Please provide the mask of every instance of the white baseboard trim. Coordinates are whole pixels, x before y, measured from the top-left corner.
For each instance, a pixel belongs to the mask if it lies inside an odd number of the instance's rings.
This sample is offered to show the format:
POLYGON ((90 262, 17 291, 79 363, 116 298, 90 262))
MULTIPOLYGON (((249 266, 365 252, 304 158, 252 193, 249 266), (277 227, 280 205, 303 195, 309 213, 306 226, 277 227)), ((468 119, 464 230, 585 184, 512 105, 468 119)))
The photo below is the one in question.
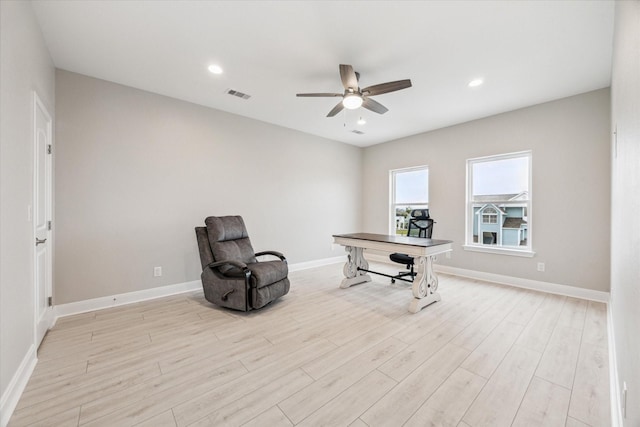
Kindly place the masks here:
POLYGON ((609 293, 605 292, 546 282, 496 274, 464 269, 440 265, 434 265, 434 269, 438 272, 501 284, 533 290, 554 294, 599 302, 608 303, 609 299, 609 293))
POLYGON ((292 272, 304 270, 317 267, 333 264, 346 262, 347 258, 345 254, 341 256, 321 259, 298 263, 292 264, 289 265, 289 271, 292 272))
MULTIPOLYGON (((609 299, 609 293, 570 286, 521 278, 452 267, 435 264, 434 268, 437 272, 523 288, 589 300, 608 303, 609 299)), ((55 318, 96 310, 128 304, 198 290, 201 286, 201 281, 194 281, 154 288, 146 290, 108 296, 82 301, 59 305, 55 307, 55 318)), ((345 256, 339 256, 291 264, 289 266, 289 271, 293 272, 333 264, 345 262, 345 256)), ((390 263, 388 256, 374 253, 367 253, 367 260, 390 263)))
MULTIPOLYGON (((126 293, 102 297, 70 303, 58 305, 54 306, 54 312, 55 319, 62 317, 108 308, 130 304, 144 301, 198 290, 202 285, 200 280, 196 280, 189 282, 164 286, 145 290, 126 293)), ((298 263, 289 265, 289 271, 298 271, 347 261, 345 256, 334 257, 298 263)))
POLYGON ((57 318, 102 309, 130 304, 183 293, 195 291, 201 288, 201 280, 193 281, 143 290, 120 294, 102 297, 81 301, 58 305, 54 306, 55 312, 55 318, 57 318))
MULTIPOLYGON (((443 273, 463 277, 527 289, 588 300, 607 303, 609 302, 609 293, 605 292, 552 283, 497 274, 446 266, 438 264, 434 264, 434 270, 439 273, 443 273)), ((372 261, 382 262, 386 263, 393 264, 387 256, 373 253, 367 253, 366 258, 372 261)))
POLYGON ((621 404, 621 388, 617 368, 617 362, 615 342, 615 337, 613 323, 611 302, 607 306, 607 318, 608 340, 609 367, 610 383, 610 394, 611 416, 612 427, 621 427, 622 425, 623 416, 621 404))
POLYGON ((5 392, 0 399, 0 426, 5 427, 8 425, 9 421, 30 378, 37 363, 36 350, 34 345, 31 345, 15 374, 11 380, 5 392))

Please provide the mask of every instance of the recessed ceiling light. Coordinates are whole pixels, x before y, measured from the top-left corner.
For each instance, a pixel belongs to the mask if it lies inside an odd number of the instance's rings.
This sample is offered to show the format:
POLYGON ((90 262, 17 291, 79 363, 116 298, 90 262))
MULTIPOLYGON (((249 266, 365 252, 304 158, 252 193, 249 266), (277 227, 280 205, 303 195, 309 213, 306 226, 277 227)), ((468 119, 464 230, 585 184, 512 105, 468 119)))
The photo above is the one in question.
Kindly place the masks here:
POLYGON ((483 84, 483 79, 478 78, 473 80, 468 83, 468 87, 475 87, 479 86, 483 84))
POLYGON ((360 117, 358 121, 357 122, 358 125, 363 125, 367 123, 365 119, 361 117, 360 117))
POLYGON ((216 74, 222 74, 223 72, 222 68, 220 66, 213 64, 208 67, 208 69, 211 73, 216 74))

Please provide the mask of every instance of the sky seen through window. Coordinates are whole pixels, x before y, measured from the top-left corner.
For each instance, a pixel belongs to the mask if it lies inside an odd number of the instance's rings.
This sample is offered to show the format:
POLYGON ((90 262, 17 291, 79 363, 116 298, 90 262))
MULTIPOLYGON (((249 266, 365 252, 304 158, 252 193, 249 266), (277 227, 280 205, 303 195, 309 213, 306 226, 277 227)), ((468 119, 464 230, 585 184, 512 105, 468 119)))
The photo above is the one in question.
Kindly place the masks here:
POLYGON ((395 176, 395 200, 396 204, 428 203, 428 171, 423 169, 398 173, 395 176))
POLYGON ((528 157, 519 157, 481 162, 477 162, 473 164, 473 195, 518 194, 528 190, 529 186, 529 161, 528 157))

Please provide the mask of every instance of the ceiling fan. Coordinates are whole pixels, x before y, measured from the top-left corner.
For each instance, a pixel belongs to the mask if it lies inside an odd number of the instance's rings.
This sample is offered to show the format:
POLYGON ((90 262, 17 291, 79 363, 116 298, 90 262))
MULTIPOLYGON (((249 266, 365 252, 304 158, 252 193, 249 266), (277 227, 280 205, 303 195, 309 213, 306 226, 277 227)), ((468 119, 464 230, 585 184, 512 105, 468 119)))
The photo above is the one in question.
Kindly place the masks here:
POLYGON ((376 113, 383 114, 389 110, 384 106, 369 97, 373 96, 383 94, 408 88, 412 86, 410 79, 401 80, 379 84, 360 89, 359 86, 359 73, 354 71, 351 65, 340 64, 339 68, 341 80, 344 87, 344 93, 302 93, 295 95, 299 97, 343 97, 342 101, 335 106, 326 116, 331 118, 344 109, 356 109, 361 106, 376 113))

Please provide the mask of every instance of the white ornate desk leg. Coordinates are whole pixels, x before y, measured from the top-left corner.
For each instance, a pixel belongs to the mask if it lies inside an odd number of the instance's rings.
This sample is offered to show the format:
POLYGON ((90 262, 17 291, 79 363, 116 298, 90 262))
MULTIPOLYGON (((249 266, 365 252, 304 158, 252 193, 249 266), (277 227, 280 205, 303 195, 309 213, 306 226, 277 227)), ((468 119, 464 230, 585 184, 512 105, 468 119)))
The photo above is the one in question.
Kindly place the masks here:
POLYGON ((363 271, 358 270, 358 267, 368 270, 369 266, 363 255, 363 248, 347 246, 346 245, 345 250, 348 254, 347 263, 344 265, 343 272, 345 276, 341 284, 340 288, 347 288, 354 285, 371 281, 371 277, 363 271))
POLYGON ((416 313, 426 306, 433 303, 441 300, 441 296, 436 292, 438 285, 438 281, 437 277, 433 271, 433 261, 436 256, 430 256, 428 257, 417 257, 415 260, 418 270, 414 280, 412 289, 414 297, 409 306, 409 312, 416 313))

